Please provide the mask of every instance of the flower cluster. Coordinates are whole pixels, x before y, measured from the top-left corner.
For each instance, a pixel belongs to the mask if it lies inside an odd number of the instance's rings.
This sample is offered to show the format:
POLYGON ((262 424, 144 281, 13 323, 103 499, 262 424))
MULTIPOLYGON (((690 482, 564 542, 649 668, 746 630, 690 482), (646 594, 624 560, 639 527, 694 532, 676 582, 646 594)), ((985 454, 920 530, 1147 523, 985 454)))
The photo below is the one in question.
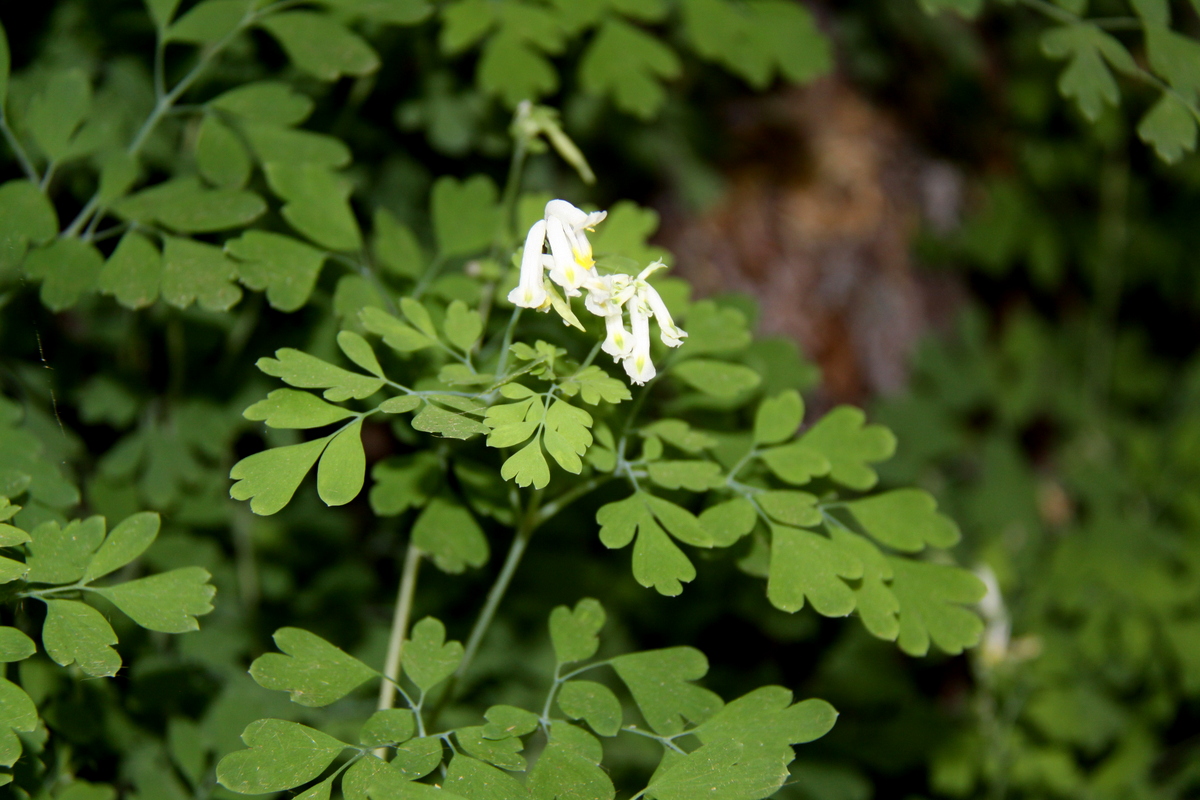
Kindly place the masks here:
POLYGON ((589 312, 606 320, 606 338, 601 349, 622 364, 633 383, 640 385, 655 377, 656 371, 650 356, 650 317, 657 321, 662 342, 669 347, 679 347, 688 334, 676 325, 657 290, 648 281, 649 276, 666 265, 659 261, 649 265, 636 276, 623 274, 601 275, 597 272, 586 232, 605 219, 607 212, 586 213, 566 201, 555 199, 547 203, 544 217, 531 227, 526 237, 518 285, 507 297, 514 305, 544 311, 554 308, 567 323, 582 328, 571 309, 569 298, 585 294, 585 306, 589 312), (543 252, 548 244, 550 253, 543 252))

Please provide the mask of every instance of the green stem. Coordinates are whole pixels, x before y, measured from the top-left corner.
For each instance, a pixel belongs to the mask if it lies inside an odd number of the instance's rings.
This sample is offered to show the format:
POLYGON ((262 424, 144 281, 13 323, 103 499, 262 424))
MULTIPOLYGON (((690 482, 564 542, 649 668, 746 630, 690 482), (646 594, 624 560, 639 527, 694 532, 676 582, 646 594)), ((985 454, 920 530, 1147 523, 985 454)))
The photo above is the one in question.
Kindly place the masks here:
POLYGON ((557 496, 550 502, 544 505, 538 514, 534 527, 538 527, 577 499, 589 493, 600 486, 614 479, 616 475, 609 474, 598 476, 579 484, 557 496))
POLYGON ((515 328, 523 310, 521 306, 516 306, 503 335, 496 374, 500 378, 504 375, 506 368, 515 328))
MULTIPOLYGON (((129 155, 136 157, 163 117, 167 115, 178 100, 195 82, 215 57, 235 38, 258 19, 276 10, 280 3, 257 12, 248 11, 238 26, 203 51, 194 67, 167 93, 158 95, 156 105, 136 133, 127 149, 129 155)), ((61 236, 66 237, 76 237, 94 214, 100 209, 98 189, 61 236)), ((162 48, 162 35, 160 31, 155 48, 162 48)))
POLYGON ((385 679, 381 684, 377 709, 382 710, 393 708, 396 695, 396 685, 399 680, 401 660, 406 634, 411 616, 419 566, 423 554, 411 541, 407 548, 395 607, 383 672, 385 679))
POLYGON ((8 124, 6 115, 0 106, 0 132, 9 146, 29 181, 36 185, 40 186, 42 182, 41 178, 28 155, 8 124))
POLYGON ((462 660, 455 672, 447 682, 430 716, 429 725, 434 726, 439 715, 453 697, 459 682, 469 668, 493 620, 501 602, 527 549, 530 540, 537 526, 540 492, 535 492, 524 512, 501 570, 488 593, 485 603, 467 639, 462 660))
POLYGON ((502 197, 501 208, 501 216, 494 243, 494 250, 498 253, 506 249, 508 244, 517 237, 516 222, 517 202, 522 181, 524 164, 528 153, 528 142, 524 136, 517 136, 502 197))
POLYGON ((485 604, 470 633, 464 648, 464 656, 455 674, 455 678, 461 678, 468 670, 478 649, 492 622, 499 605, 507 590, 528 546, 530 540, 537 526, 538 505, 537 494, 535 493, 517 530, 504 563, 486 599, 485 604))

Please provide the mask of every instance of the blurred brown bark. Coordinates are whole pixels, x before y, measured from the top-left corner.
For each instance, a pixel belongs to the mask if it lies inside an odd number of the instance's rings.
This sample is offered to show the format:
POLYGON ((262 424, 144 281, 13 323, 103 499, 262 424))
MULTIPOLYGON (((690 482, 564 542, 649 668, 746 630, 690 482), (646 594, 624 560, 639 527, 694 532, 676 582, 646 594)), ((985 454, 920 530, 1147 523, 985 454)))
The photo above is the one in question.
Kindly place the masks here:
POLYGON ((895 121, 835 76, 805 87, 739 102, 726 109, 727 134, 738 153, 726 169, 727 190, 718 204, 696 217, 666 207, 661 242, 676 254, 679 273, 694 282, 699 295, 736 290, 751 293, 761 303, 760 332, 792 335, 825 372, 824 390, 830 401, 861 401, 874 394, 903 388, 908 357, 924 330, 951 317, 962 295, 951 276, 920 274, 911 255, 911 244, 923 221, 938 231, 957 226, 962 181, 957 171, 920 153, 895 121))

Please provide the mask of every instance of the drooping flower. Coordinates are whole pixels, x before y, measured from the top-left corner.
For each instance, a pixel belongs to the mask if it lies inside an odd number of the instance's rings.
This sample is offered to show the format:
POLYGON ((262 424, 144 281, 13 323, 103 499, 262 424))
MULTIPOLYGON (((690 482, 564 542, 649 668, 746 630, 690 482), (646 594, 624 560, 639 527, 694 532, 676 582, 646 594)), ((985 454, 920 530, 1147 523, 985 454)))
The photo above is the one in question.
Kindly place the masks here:
POLYGON ((561 220, 555 216, 547 215, 544 223, 553 261, 553 265, 550 271, 550 279, 563 288, 565 294, 569 297, 580 296, 580 288, 590 275, 592 264, 590 258, 586 264, 578 257, 561 220))
POLYGON ((632 331, 633 344, 631 353, 622 360, 622 365, 633 384, 642 385, 655 377, 656 371, 650 353, 649 309, 645 307, 640 297, 634 297, 628 305, 632 331))
POLYGON ((657 290, 646 281, 644 277, 659 269, 666 267, 662 262, 658 261, 647 267, 638 277, 638 296, 642 298, 652 312, 659 327, 661 339, 664 344, 672 348, 681 346, 688 333, 676 325, 665 303, 657 290))
POLYGON ((596 226, 606 218, 608 211, 585 212, 564 200, 556 199, 548 202, 545 208, 545 217, 548 221, 552 218, 557 218, 562 223, 567 236, 574 260, 585 269, 591 269, 594 265, 591 245, 584 231, 594 231, 596 226))
POLYGON ((613 313, 605 316, 606 332, 606 338, 602 346, 602 350, 612 356, 617 360, 628 357, 632 351, 634 343, 630 333, 625 327, 623 312, 619 308, 613 313))
POLYGON ((538 220, 530 229, 527 235, 522 260, 518 286, 509 293, 508 300, 517 306, 541 310, 548 308, 550 300, 545 288, 544 278, 543 251, 546 235, 546 224, 544 220, 538 220))
POLYGON ((662 297, 648 279, 654 272, 667 267, 660 260, 649 265, 635 276, 625 274, 599 275, 596 269, 591 246, 586 234, 606 218, 606 211, 586 213, 566 201, 556 199, 547 203, 543 219, 534 224, 528 233, 521 265, 519 285, 507 297, 516 305, 545 311, 553 307, 567 324, 584 329, 571 307, 570 298, 583 295, 586 310, 605 320, 606 337, 600 348, 622 364, 633 383, 642 385, 657 375, 651 356, 650 318, 654 318, 658 325, 661 341, 668 347, 679 347, 688 335, 674 321, 662 297))

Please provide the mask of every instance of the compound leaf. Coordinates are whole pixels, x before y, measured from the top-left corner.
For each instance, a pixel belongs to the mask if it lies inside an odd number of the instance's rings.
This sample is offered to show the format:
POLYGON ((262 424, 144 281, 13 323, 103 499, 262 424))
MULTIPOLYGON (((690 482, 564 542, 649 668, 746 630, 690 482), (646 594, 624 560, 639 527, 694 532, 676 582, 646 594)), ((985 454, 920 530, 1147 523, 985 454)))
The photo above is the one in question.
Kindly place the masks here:
MULTIPOLYGON (((608 548, 619 548, 627 545, 637 536, 633 554, 633 575, 641 585, 654 588, 662 594, 674 597, 682 592, 682 583, 693 580, 696 574, 694 566, 684 553, 672 542, 657 522, 642 493, 637 493, 625 500, 607 504, 597 511, 597 522, 601 525, 600 536, 602 543, 608 548)), ((697 522, 696 528, 707 538, 697 522)))
POLYGON ((231 469, 230 478, 237 481, 230 489, 230 496, 237 500, 251 500, 250 507, 255 514, 270 515, 279 511, 290 501, 300 483, 316 462, 332 437, 328 436, 313 441, 265 450, 242 459, 231 469))
POLYGON ((116 674, 121 665, 121 658, 112 645, 117 643, 117 638, 110 625, 96 609, 81 602, 70 600, 50 599, 45 601, 47 609, 42 635, 43 645, 47 653, 54 661, 64 667, 77 662, 83 672, 94 677, 110 677, 116 674))
POLYGON ((75 305, 82 295, 94 289, 104 265, 104 258, 93 245, 74 238, 60 238, 30 253, 25 262, 25 273, 30 278, 42 281, 40 296, 42 303, 52 311, 60 311, 75 305))
POLYGON ((33 641, 24 633, 16 628, 7 626, 0 626, 0 663, 10 663, 23 660, 34 654, 37 648, 33 641))
POLYGON ((15 764, 22 752, 22 746, 16 732, 29 733, 35 730, 39 722, 36 706, 23 689, 6 679, 0 678, 0 765, 10 767, 15 764))
POLYGON ((829 477, 838 483, 856 490, 866 490, 875 485, 878 476, 867 464, 887 460, 895 452, 895 436, 886 428, 880 425, 864 425, 865 415, 860 409, 850 406, 839 406, 828 413, 800 437, 799 442, 825 456, 830 464, 829 477))
POLYGON ((645 120, 653 119, 666 99, 666 91, 660 81, 677 77, 682 69, 676 54, 656 37, 615 17, 609 17, 603 24, 585 52, 580 63, 580 78, 584 89, 593 94, 611 94, 617 108, 645 120))
POLYGON ((98 288, 100 292, 114 296, 121 305, 131 309, 138 309, 153 303, 159 296, 163 265, 160 252, 144 235, 135 231, 130 231, 123 235, 118 245, 103 266, 98 277, 98 288))
POLYGON ((828 617, 846 616, 854 610, 855 594, 842 578, 857 579, 863 576, 863 565, 852 551, 821 535, 810 531, 779 525, 771 525, 772 539, 767 594, 773 605, 787 612, 795 612, 803 608, 806 597, 818 613, 828 617))
POLYGON ((913 656, 924 656, 928 651, 931 641, 953 656, 978 643, 983 630, 983 623, 977 614, 964 606, 976 603, 984 597, 985 585, 973 574, 961 568, 891 557, 887 559, 895 574, 891 588, 900 605, 898 644, 903 651, 913 656))
POLYGON ((242 291, 234 282, 238 276, 236 268, 219 247, 185 238, 165 237, 162 261, 161 292, 164 301, 179 308, 186 308, 195 302, 208 311, 226 311, 242 298, 242 291))
MULTIPOLYGON (((415 718, 412 710, 391 708, 377 711, 365 722, 359 736, 359 741, 366 746, 378 746, 402 743, 411 739, 416 730, 415 718)), ((374 670, 370 670, 372 675, 377 674, 374 670)), ((362 664, 365 669, 371 669, 362 664)))
POLYGON ((365 399, 380 390, 385 383, 382 379, 351 372, 331 364, 316 357, 292 348, 283 348, 276 351, 274 358, 260 358, 255 364, 263 373, 279 378, 289 385, 300 388, 325 388, 324 398, 335 403, 351 399, 365 399))
MULTIPOLYGON (((368 680, 377 676, 378 672, 315 634, 298 628, 286 627, 277 630, 272 637, 281 653, 266 653, 252 663, 249 672, 258 684, 267 689, 289 692, 292 702, 308 707, 323 707, 340 699, 368 680)), ((408 715, 410 729, 413 723, 411 711, 397 712, 408 715)), ((411 729, 408 736, 394 741, 403 741, 411 736, 411 729)))
POLYGON ((261 719, 249 724, 241 735, 242 740, 250 748, 231 753, 223 758, 217 766, 217 780, 225 788, 243 794, 261 794, 286 790, 307 782, 319 776, 348 745, 321 732, 298 723, 275 719, 261 719))
POLYGON ((714 693, 690 682, 704 677, 708 669, 708 661, 702 652, 690 647, 673 647, 623 655, 612 659, 610 664, 625 683, 647 722, 653 730, 661 735, 673 735, 683 731, 685 719, 694 724, 701 724, 720 710, 724 702, 714 693))
POLYGON ((492 243, 500 217, 495 184, 486 175, 475 175, 462 182, 448 175, 438 179, 432 190, 431 203, 434 231, 439 253, 443 258, 471 254, 485 249, 492 243))
POLYGON ((237 189, 244 187, 250 176, 252 165, 249 153, 233 131, 215 115, 206 115, 201 123, 196 140, 196 164, 200 174, 210 182, 219 186, 237 189))
POLYGON ((257 402, 247 408, 243 413, 244 418, 255 421, 264 421, 267 427, 289 429, 307 429, 323 427, 353 416, 354 413, 342 407, 327 403, 311 393, 289 389, 277 389, 269 393, 266 399, 257 402))
POLYGON ((744 365, 700 358, 683 361, 671 369, 671 374, 699 392, 719 399, 730 400, 756 388, 761 383, 761 376, 751 368, 744 365))
MULTIPOLYGON (((449 411, 428 402, 423 409, 412 420, 412 427, 419 431, 437 434, 446 438, 467 439, 473 436, 490 432, 487 426, 462 414, 449 411)), ((545 469, 545 476, 542 486, 549 481, 549 472, 542 457, 542 464, 545 469)), ((540 448, 536 448, 537 442, 531 443, 537 451, 537 456, 541 458, 540 448)), ((528 485, 528 481, 519 485, 528 485)), ((512 475, 505 475, 506 480, 512 475)))
POLYGON ((937 504, 932 495, 922 490, 909 488, 895 490, 869 497, 847 502, 846 507, 867 532, 878 541, 901 552, 919 552, 927 545, 940 548, 951 547, 959 541, 960 535, 957 525, 948 517, 936 512, 937 504))
POLYGON ((97 593, 105 597, 139 625, 150 630, 171 633, 183 633, 200 629, 196 617, 211 612, 213 608, 211 601, 217 589, 209 583, 211 575, 202 567, 185 567, 109 587, 94 589, 97 593))
POLYGON ((334 435, 323 452, 318 465, 317 482, 318 495, 328 506, 338 506, 347 504, 361 492, 365 480, 366 458, 361 436, 362 418, 350 423, 334 435))
POLYGON ((564 683, 558 693, 557 702, 565 714, 572 719, 583 719, 600 735, 608 737, 614 736, 619 732, 622 722, 622 709, 619 700, 607 686, 591 681, 575 680, 564 683))
POLYGON ((602 605, 594 598, 584 598, 578 601, 574 609, 563 606, 556 607, 552 612, 549 619, 550 634, 558 665, 589 659, 594 655, 599 645, 598 633, 605 624, 606 616, 602 605))
POLYGON ((343 75, 362 76, 375 71, 380 63, 378 56, 367 43, 328 16, 308 11, 291 11, 269 15, 259 23, 278 41, 296 66, 321 80, 332 81, 343 75))
POLYGON ((266 291, 268 301, 273 308, 288 312, 298 310, 308 301, 326 257, 325 253, 291 237, 263 231, 248 231, 240 237, 226 242, 225 251, 238 260, 237 271, 242 283, 257 291, 266 291))
POLYGON ((476 520, 467 509, 458 504, 442 498, 434 498, 422 512, 413 525, 411 535, 413 544, 432 557, 439 569, 452 574, 460 573, 468 566, 479 568, 487 562, 489 555, 488 542, 476 520))
POLYGON ((535 489, 541 489, 548 485, 550 478, 549 466, 542 452, 540 437, 535 437, 532 441, 507 459, 501 467, 501 477, 506 480, 513 480, 518 486, 525 487, 533 485, 535 489))
POLYGON ((764 399, 757 410, 753 429, 755 445, 769 445, 778 444, 791 438, 799 427, 803 418, 804 408, 803 400, 796 390, 788 390, 773 397, 764 399))
POLYGON ((432 617, 426 617, 415 625, 403 651, 402 664, 404 671, 422 692, 427 692, 453 674, 463 657, 463 646, 457 641, 446 642, 444 624, 432 617))
POLYGON ((25 564, 28 571, 26 580, 31 583, 68 584, 79 580, 86 572, 93 555, 104 540, 106 524, 103 517, 93 516, 84 520, 74 519, 63 528, 55 521, 47 521, 33 528, 30 532, 31 540, 27 546, 28 553, 25 564))
POLYGON ((127 517, 112 530, 91 558, 80 580, 87 583, 104 576, 128 564, 141 555, 157 538, 161 522, 159 514, 151 512, 140 512, 127 517))
POLYGON ((528 800, 530 795, 523 785, 515 778, 507 773, 476 759, 461 755, 456 755, 449 765, 444 783, 447 790, 474 800, 528 800))

